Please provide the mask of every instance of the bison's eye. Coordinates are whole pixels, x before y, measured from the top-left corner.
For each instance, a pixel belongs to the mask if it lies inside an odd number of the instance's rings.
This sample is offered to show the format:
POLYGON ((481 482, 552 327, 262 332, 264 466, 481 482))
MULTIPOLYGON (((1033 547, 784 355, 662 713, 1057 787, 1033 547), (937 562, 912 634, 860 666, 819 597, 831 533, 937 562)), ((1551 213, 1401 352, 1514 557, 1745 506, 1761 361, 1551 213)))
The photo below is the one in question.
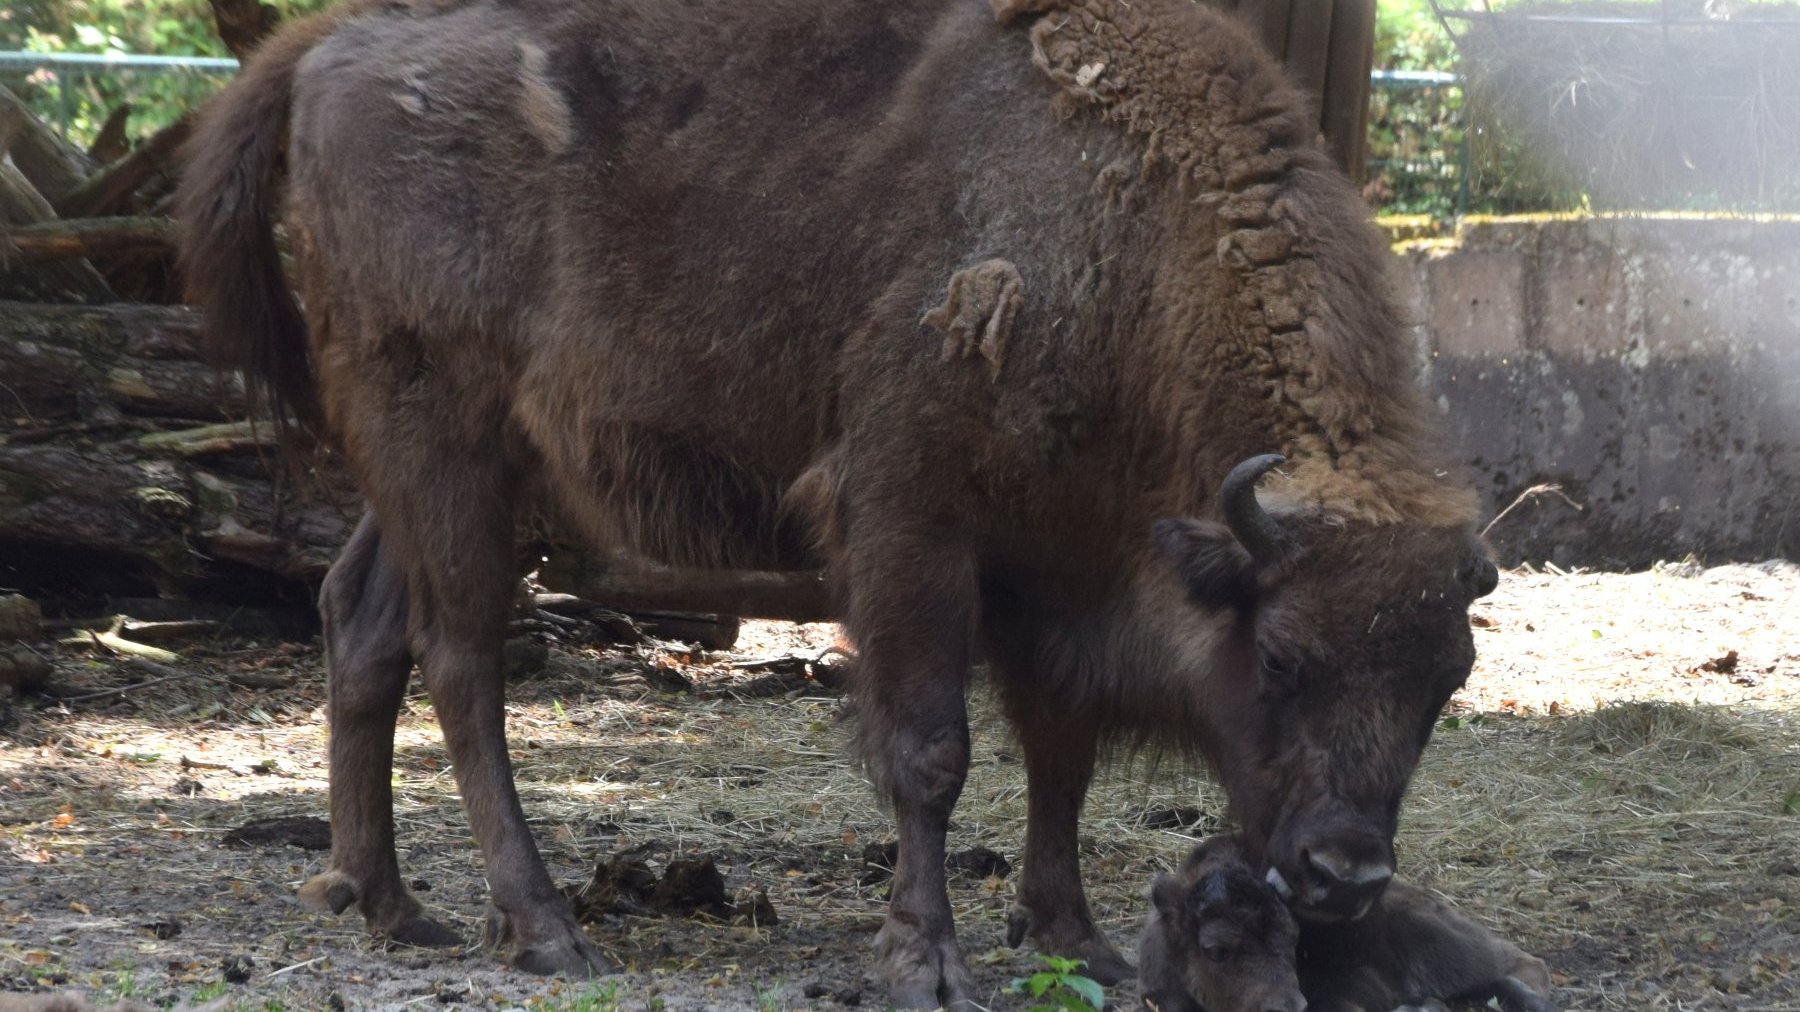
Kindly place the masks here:
POLYGON ((1229 961, 1233 955, 1231 948, 1225 945, 1213 944, 1202 947, 1207 958, 1216 963, 1224 963, 1229 961))
POLYGON ((1266 648, 1258 647, 1260 670, 1265 686, 1271 690, 1284 693, 1292 692, 1298 689, 1300 676, 1300 661, 1280 654, 1266 648))

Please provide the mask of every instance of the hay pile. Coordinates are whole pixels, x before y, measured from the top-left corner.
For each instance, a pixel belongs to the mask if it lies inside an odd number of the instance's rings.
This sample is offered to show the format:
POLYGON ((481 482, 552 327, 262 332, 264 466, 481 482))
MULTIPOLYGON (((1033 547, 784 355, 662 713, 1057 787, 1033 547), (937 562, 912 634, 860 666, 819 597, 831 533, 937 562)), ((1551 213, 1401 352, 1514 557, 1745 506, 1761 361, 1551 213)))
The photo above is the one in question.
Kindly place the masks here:
POLYGON ((1464 12, 1451 18, 1465 73, 1470 113, 1487 142, 1523 146, 1549 185, 1580 190, 1596 209, 1800 210, 1800 7, 1788 4, 1740 5, 1721 18, 1723 3, 1683 5, 1618 2, 1516 4, 1496 12, 1464 12))

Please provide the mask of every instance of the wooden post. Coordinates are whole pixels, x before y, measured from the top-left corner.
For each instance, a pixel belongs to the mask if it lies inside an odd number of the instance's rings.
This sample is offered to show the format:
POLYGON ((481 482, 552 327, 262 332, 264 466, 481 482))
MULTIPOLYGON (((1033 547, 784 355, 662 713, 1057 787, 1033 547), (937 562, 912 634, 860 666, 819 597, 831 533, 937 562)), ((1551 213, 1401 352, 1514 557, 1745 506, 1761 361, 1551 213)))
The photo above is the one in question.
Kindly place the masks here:
POLYGON ((1360 183, 1365 175, 1367 152, 1367 130, 1376 0, 1337 0, 1333 7, 1321 117, 1322 129, 1330 150, 1352 179, 1360 183))
POLYGON ((1369 78, 1372 64, 1376 0, 1207 0, 1212 6, 1235 13, 1249 26, 1273 56, 1283 60, 1295 81, 1319 110, 1321 130, 1331 153, 1352 179, 1360 183, 1365 173, 1369 78))

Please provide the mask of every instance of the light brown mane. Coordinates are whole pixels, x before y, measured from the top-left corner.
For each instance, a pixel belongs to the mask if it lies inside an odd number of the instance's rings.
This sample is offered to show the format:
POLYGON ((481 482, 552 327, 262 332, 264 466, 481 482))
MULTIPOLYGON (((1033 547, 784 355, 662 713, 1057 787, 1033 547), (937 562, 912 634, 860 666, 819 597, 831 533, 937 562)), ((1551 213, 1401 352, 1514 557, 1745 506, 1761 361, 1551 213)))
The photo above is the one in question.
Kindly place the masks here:
MULTIPOLYGON (((1231 322, 1226 333, 1181 333, 1183 322, 1208 315, 1180 304, 1161 307, 1167 332, 1181 342, 1188 369, 1163 371, 1151 396, 1172 403, 1171 416, 1189 416, 1178 437, 1192 441, 1191 461, 1217 438, 1193 409, 1178 405, 1195 387, 1254 384, 1266 388, 1260 424, 1290 463, 1280 495, 1291 508, 1319 508, 1366 521, 1461 525, 1475 517, 1474 493, 1449 476, 1448 458, 1429 436, 1403 316, 1392 293, 1388 251, 1356 192, 1326 159, 1304 100, 1248 35, 1223 15, 1187 4, 1119 3, 1114 0, 993 0, 996 15, 1003 21, 1026 9, 1045 13, 1031 30, 1035 64, 1064 89, 1057 99, 1065 115, 1091 109, 1144 140, 1144 172, 1167 175, 1197 213, 1182 224, 1217 261, 1193 268, 1229 270, 1236 298, 1223 311, 1231 322)), ((1207 298, 1197 286, 1186 298, 1207 298)))

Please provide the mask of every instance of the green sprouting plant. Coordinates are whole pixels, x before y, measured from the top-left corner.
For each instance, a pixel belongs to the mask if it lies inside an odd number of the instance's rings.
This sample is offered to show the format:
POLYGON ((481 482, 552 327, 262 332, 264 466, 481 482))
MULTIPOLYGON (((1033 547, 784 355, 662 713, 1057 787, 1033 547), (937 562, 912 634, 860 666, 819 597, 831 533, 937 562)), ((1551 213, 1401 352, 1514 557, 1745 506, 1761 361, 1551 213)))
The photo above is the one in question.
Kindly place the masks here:
POLYGON ((784 1012, 788 1007, 780 992, 781 982, 777 981, 766 987, 759 987, 754 989, 754 997, 756 1008, 759 1012, 784 1012))
POLYGON ((617 1012, 620 1006, 619 986, 616 981, 590 982, 578 991, 549 998, 538 998, 530 1002, 530 1007, 541 1012, 617 1012))
POLYGON ((1015 979, 1009 988, 1012 992, 1026 995, 1030 1000, 1024 1012, 1097 1012, 1104 1007, 1104 991, 1099 983, 1076 972, 1085 965, 1082 960, 1053 956, 1040 956, 1039 960, 1046 968, 1027 977, 1015 979))

